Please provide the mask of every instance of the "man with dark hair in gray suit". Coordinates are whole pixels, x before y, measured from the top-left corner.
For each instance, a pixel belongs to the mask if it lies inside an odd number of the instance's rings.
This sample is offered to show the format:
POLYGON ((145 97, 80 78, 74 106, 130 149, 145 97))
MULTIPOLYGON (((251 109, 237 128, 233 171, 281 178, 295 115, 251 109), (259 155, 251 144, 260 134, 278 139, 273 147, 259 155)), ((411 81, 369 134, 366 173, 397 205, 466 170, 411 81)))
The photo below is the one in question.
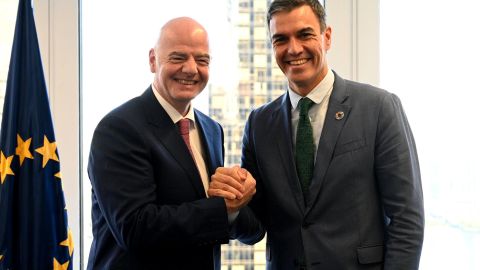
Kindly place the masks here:
MULTIPOLYGON (((407 270, 418 269, 423 241, 424 227, 423 199, 419 166, 414 139, 399 98, 393 94, 372 86, 343 79, 328 67, 326 55, 331 46, 332 30, 325 22, 325 12, 317 0, 274 0, 270 5, 267 17, 270 35, 277 63, 289 81, 288 91, 276 100, 253 111, 246 125, 243 142, 242 166, 252 173, 257 182, 257 192, 249 205, 267 231, 266 257, 268 269, 328 269, 341 270, 366 269, 407 270)), ((213 195, 226 196, 234 191, 233 184, 237 178, 227 167, 216 171, 230 177, 214 178, 209 192, 213 195)))

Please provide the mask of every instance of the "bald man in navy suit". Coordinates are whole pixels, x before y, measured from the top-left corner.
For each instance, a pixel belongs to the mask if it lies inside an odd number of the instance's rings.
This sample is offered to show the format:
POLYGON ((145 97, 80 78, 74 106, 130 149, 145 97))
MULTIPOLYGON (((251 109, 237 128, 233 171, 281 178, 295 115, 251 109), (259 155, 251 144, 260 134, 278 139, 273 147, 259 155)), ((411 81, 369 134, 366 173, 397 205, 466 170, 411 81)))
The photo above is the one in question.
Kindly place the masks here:
POLYGON ((208 81, 210 57, 207 33, 199 23, 189 18, 182 17, 168 21, 162 29, 156 47, 150 50, 149 58, 150 68, 154 76, 154 82, 143 94, 118 107, 102 119, 94 133, 89 160, 88 172, 92 185, 92 213, 93 239, 87 269, 220 269, 220 244, 228 243, 229 239, 237 238, 244 243, 252 243, 261 239, 264 233, 249 208, 242 208, 251 198, 255 192, 255 180, 238 167, 234 170, 240 181, 236 187, 241 191, 228 198, 206 197, 210 177, 224 161, 223 130, 219 124, 192 107, 191 102, 205 87, 208 81))

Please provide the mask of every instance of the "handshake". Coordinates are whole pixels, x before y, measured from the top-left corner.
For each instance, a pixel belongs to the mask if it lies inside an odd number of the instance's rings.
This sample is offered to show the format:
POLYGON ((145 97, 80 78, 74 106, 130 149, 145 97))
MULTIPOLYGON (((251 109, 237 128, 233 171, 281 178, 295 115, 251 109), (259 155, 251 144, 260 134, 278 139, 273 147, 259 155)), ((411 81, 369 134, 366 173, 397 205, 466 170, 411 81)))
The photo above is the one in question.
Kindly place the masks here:
POLYGON ((228 214, 233 213, 237 211, 248 203, 256 192, 256 181, 248 171, 238 166, 235 166, 230 168, 222 167, 217 168, 215 174, 211 178, 209 188, 207 192, 210 197, 223 197, 225 201, 228 214))

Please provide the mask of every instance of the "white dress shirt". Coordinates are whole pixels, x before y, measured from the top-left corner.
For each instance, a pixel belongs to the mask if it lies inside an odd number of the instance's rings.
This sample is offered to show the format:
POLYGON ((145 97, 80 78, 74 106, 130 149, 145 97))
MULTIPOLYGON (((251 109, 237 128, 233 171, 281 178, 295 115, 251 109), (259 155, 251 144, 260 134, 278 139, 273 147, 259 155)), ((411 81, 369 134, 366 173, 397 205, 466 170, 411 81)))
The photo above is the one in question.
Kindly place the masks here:
MULTIPOLYGON (((324 79, 306 96, 314 102, 308 113, 312 127, 315 149, 318 149, 318 146, 323 127, 331 93, 333 89, 334 79, 334 75, 331 69, 329 69, 324 79)), ((288 90, 292 108, 291 112, 292 116, 291 122, 292 126, 292 136, 294 147, 296 143, 296 135, 299 118, 299 112, 298 103, 302 97, 289 88, 288 90)), ((317 150, 314 155, 316 161, 317 150)))
POLYGON ((186 115, 182 116, 177 110, 160 95, 154 85, 152 83, 152 89, 156 98, 175 124, 182 119, 185 118, 190 120, 190 125, 189 136, 191 149, 194 156, 196 165, 202 180, 205 192, 208 197, 207 191, 209 186, 209 178, 205 162, 205 152, 201 142, 199 132, 195 120, 193 107, 191 104, 186 115))

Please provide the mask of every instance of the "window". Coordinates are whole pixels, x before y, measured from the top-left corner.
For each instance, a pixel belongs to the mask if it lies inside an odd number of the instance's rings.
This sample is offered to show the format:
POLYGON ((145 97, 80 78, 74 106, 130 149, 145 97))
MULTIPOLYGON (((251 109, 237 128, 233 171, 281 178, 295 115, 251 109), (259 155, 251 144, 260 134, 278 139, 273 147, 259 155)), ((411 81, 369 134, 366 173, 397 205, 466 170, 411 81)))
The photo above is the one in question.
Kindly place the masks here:
POLYGON ((250 5, 250 0, 239 0, 239 4, 238 5, 240 10, 243 11, 249 11, 250 5))
POLYGON ((423 251, 421 261, 421 269, 480 269, 480 181, 480 173, 478 169, 480 145, 479 139, 480 133, 478 103, 480 93, 477 80, 480 42, 477 37, 480 20, 478 13, 480 3, 468 0, 450 1, 417 1, 413 0, 395 1, 382 0, 380 4, 380 80, 381 86, 399 95, 402 100, 416 139, 422 176, 426 217, 426 227, 423 251))
POLYGON ((239 53, 248 53, 249 49, 250 49, 249 46, 249 41, 247 40, 239 40, 238 43, 238 47, 239 53))
POLYGON ((271 42, 268 40, 257 40, 254 42, 254 46, 255 52, 260 53, 266 53, 267 46, 268 45, 266 44, 271 42))
POLYGON ((259 26, 265 29, 266 21, 266 17, 265 12, 266 6, 264 1, 263 5, 264 3, 263 7, 260 7, 258 8, 263 11, 259 12, 255 12, 254 15, 254 24, 255 26, 259 26))

